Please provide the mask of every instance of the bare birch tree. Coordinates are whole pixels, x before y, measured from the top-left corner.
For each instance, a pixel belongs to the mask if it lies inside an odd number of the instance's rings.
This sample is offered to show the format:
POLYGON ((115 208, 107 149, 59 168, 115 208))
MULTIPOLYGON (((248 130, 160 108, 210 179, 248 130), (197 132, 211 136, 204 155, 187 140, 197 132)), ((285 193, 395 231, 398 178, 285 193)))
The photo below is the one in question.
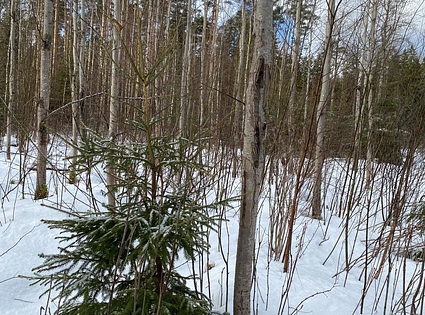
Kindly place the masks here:
POLYGON ((202 128, 205 119, 204 114, 205 116, 205 82, 205 70, 206 52, 207 48, 206 44, 207 36, 207 24, 209 5, 209 0, 204 0, 203 24, 202 31, 201 47, 200 64, 201 62, 200 69, 200 79, 201 83, 200 98, 200 108, 199 123, 199 127, 202 128))
POLYGON ((376 44, 375 39, 376 24, 378 7, 378 1, 374 0, 372 7, 371 28, 370 32, 369 49, 369 58, 368 79, 369 93, 367 102, 368 110, 368 133, 366 165, 367 175, 367 185, 369 186, 372 179, 373 174, 373 167, 372 163, 373 155, 373 147, 372 145, 373 141, 374 115, 374 110, 373 106, 374 98, 374 92, 372 83, 374 79, 373 70, 375 62, 375 48, 376 44))
MULTIPOLYGON (((120 43, 121 17, 121 0, 115 0, 114 4, 113 23, 114 21, 113 30, 113 37, 112 60, 111 83, 111 89, 109 125, 108 137, 114 141, 116 136, 118 120, 118 113, 119 103, 118 99, 119 89, 119 65, 121 45, 120 43)), ((115 183, 115 175, 112 168, 108 167, 106 171, 107 176, 106 180, 107 184, 110 188, 108 191, 108 204, 111 206, 115 206, 115 194, 112 187, 115 183)))
POLYGON ((234 139, 233 164, 232 176, 236 178, 237 172, 238 151, 241 139, 241 129, 243 121, 241 118, 243 110, 243 99, 245 88, 243 77, 244 64, 245 58, 246 17, 246 0, 242 0, 241 15, 241 26, 239 40, 239 56, 237 72, 236 77, 236 96, 234 113, 233 134, 234 139))
POLYGON ((41 48, 40 75, 40 95, 38 103, 37 118, 38 142, 37 176, 36 184, 35 199, 42 199, 48 196, 46 168, 47 164, 47 156, 48 134, 46 126, 46 120, 49 108, 50 90, 50 80, 51 76, 50 72, 51 62, 51 56, 53 32, 53 15, 54 9, 52 0, 44 0, 43 35, 41 39, 41 48))
POLYGON ((59 30, 59 0, 55 0, 54 6, 55 5, 54 26, 53 44, 52 49, 53 50, 52 55, 52 76, 56 75, 57 70, 57 66, 58 62, 57 63, 58 55, 58 50, 59 30))
MULTIPOLYGON (((74 156, 73 163, 77 162, 76 161, 76 156, 78 152, 77 148, 78 142, 78 135, 79 107, 78 101, 79 95, 79 52, 78 29, 78 13, 79 9, 78 0, 73 0, 72 18, 73 28, 73 67, 71 87, 71 92, 73 104, 72 105, 72 140, 73 144, 72 155, 74 156)), ((69 183, 75 183, 75 170, 72 170, 69 177, 69 183)))
POLYGON ((322 213, 321 208, 321 195, 322 171, 325 155, 324 145, 325 145, 324 137, 326 121, 326 106, 329 101, 329 91, 330 81, 332 50, 332 31, 335 19, 335 0, 330 0, 328 4, 328 17, 326 26, 325 55, 322 77, 322 83, 320 97, 316 113, 316 139, 315 152, 314 175, 314 180, 312 204, 312 218, 320 218, 322 213))
MULTIPOLYGON (((81 132, 80 123, 82 116, 82 102, 77 101, 84 98, 84 82, 85 60, 86 34, 85 0, 80 0, 80 8, 79 5, 78 0, 74 0, 73 3, 73 69, 71 90, 72 92, 72 140, 74 144, 72 155, 74 156, 73 163, 76 163, 76 156, 78 153, 78 149, 77 151, 79 137, 81 132)), ((75 170, 72 170, 69 179, 69 183, 75 183, 75 170)))
POLYGON ((188 0, 187 6, 186 27, 186 33, 184 49, 183 62, 181 80, 181 102, 179 128, 179 132, 182 137, 185 133, 184 129, 187 121, 187 99, 188 89, 189 73, 190 59, 192 28, 192 0, 188 0))
POLYGON ((18 0, 11 0, 11 6, 10 10, 11 16, 11 27, 10 31, 9 52, 9 76, 8 80, 9 86, 9 100, 8 105, 6 127, 7 125, 6 138, 6 156, 9 161, 11 157, 11 142, 12 124, 11 120, 12 112, 16 106, 15 104, 16 102, 15 94, 16 66, 15 62, 16 60, 16 39, 17 17, 17 8, 19 7, 18 0))
POLYGON ((234 315, 251 315, 251 300, 250 295, 252 283, 254 259, 256 224, 259 198, 264 166, 264 153, 263 142, 266 128, 265 113, 265 108, 267 97, 267 90, 270 79, 270 71, 273 36, 273 0, 268 0, 256 1, 254 20, 254 40, 253 57, 250 69, 249 80, 246 97, 246 102, 242 163, 242 193, 237 254, 235 275, 234 298, 234 315))
MULTIPOLYGON (((80 8, 81 12, 80 19, 80 32, 79 55, 79 73, 78 71, 79 79, 79 95, 80 99, 84 99, 85 95, 86 81, 85 83, 86 63, 85 53, 86 47, 86 34, 87 30, 86 15, 86 0, 80 0, 80 8)), ((83 114, 84 103, 83 105, 84 100, 79 103, 79 108, 80 120, 84 120, 83 114)))
POLYGON ((355 104, 355 137, 354 146, 356 153, 359 149, 360 140, 362 132, 363 126, 362 122, 363 120, 364 98, 365 92, 365 87, 364 83, 365 79, 365 74, 367 59, 366 53, 367 37, 369 16, 370 4, 370 0, 368 0, 366 4, 365 12, 364 17, 364 26, 362 38, 362 44, 360 53, 359 70, 357 81, 356 93, 355 104))

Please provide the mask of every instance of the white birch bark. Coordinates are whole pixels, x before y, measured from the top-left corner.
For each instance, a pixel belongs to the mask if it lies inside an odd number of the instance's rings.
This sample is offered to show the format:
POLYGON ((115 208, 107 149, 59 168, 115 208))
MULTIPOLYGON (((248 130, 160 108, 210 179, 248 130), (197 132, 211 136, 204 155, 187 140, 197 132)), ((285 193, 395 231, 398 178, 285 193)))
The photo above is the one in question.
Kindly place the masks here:
MULTIPOLYGON (((80 0, 80 8, 81 12, 80 19, 80 33, 79 56, 79 97, 82 99, 85 95, 85 87, 86 83, 85 72, 86 59, 85 55, 86 45, 86 34, 87 30, 86 17, 86 0, 80 0)), ((79 111, 82 116, 83 105, 81 102, 80 105, 79 111)), ((85 119, 81 116, 79 119, 85 119)))
POLYGON ((201 85, 200 96, 200 110, 199 125, 200 129, 202 128, 205 120, 205 88, 206 90, 205 73, 206 52, 207 28, 207 24, 209 4, 209 0, 204 0, 204 4, 203 25, 202 33, 201 48, 201 52, 200 59, 201 57, 200 74, 201 85))
MULTIPOLYGON (((241 114, 243 109, 241 101, 243 102, 243 98, 245 86, 244 87, 243 75, 245 56, 246 19, 246 0, 242 0, 241 17, 241 26, 239 42, 239 58, 238 63, 237 82, 236 80, 237 87, 235 107, 236 107, 235 112, 235 127, 239 131, 239 126, 241 114)), ((238 143, 239 141, 239 134, 236 134, 238 143)))
MULTIPOLYGON (((77 148, 78 142, 78 137, 79 105, 77 101, 79 97, 78 81, 79 79, 79 58, 78 27, 78 0, 73 0, 72 20, 73 26, 73 67, 71 88, 72 102, 73 100, 72 109, 72 140, 73 144, 72 153, 73 157, 72 162, 75 163, 76 161, 76 156, 78 152, 77 148)), ((75 179, 75 172, 70 174, 70 183, 74 183, 75 179)))
MULTIPOLYGON (((94 23, 95 17, 94 12, 95 4, 93 1, 91 4, 91 15, 90 19, 89 36, 88 42, 87 59, 87 72, 85 73, 89 74, 93 73, 94 61, 95 57, 94 56, 94 51, 95 51, 93 47, 94 45, 94 23)), ((90 75, 90 81, 91 82, 94 76, 90 75)), ((94 85, 88 83, 89 80, 87 80, 87 85, 92 86, 94 85)))
POLYGON ((9 98, 7 114, 6 125, 6 157, 9 161, 11 158, 11 144, 12 124, 11 120, 12 112, 16 106, 15 93, 16 65, 15 63, 16 59, 16 39, 17 17, 17 10, 18 6, 17 1, 19 0, 11 0, 11 7, 10 11, 11 15, 11 24, 9 46, 9 76, 8 80, 9 90, 9 98))
POLYGON ((325 141, 324 137, 326 121, 326 106, 329 101, 329 92, 330 80, 332 49, 331 41, 332 37, 332 29, 334 24, 335 14, 335 0, 330 0, 328 10, 328 18, 326 28, 325 51, 325 58, 323 67, 322 82, 320 97, 316 113, 316 137, 314 169, 314 179, 312 205, 312 218, 320 218, 322 213, 321 206, 321 194, 322 174, 322 170, 324 162, 325 153, 324 149, 325 141))
MULTIPOLYGON (((121 46, 120 43, 121 11, 121 0, 115 0, 114 4, 113 25, 113 38, 112 59, 111 82, 110 112, 109 121, 109 127, 108 136, 110 141, 116 141, 115 136, 116 138, 119 103, 118 99, 119 91, 119 63, 121 46)), ((115 175, 112 167, 107 167, 106 172, 107 176, 106 181, 107 185, 111 188, 115 183, 115 175)), ((108 189, 108 204, 113 207, 116 203, 115 193, 114 193, 113 189, 108 189)))
POLYGON ((370 59, 368 72, 369 78, 368 77, 369 92, 367 104, 368 104, 368 134, 367 147, 366 164, 367 176, 366 185, 369 186, 371 182, 373 175, 373 149, 372 142, 373 138, 374 118, 374 110, 373 106, 374 98, 374 92, 372 84, 373 80, 374 80, 373 71, 375 56, 375 45, 376 47, 375 38, 376 23, 377 17, 378 1, 374 0, 372 8, 372 12, 371 25, 369 45, 370 45, 370 59))
POLYGON ((48 194, 46 182, 47 149, 48 141, 48 135, 46 125, 46 119, 49 108, 50 88, 50 79, 51 55, 53 31, 53 0, 44 0, 44 11, 43 34, 41 42, 40 81, 40 97, 38 103, 37 115, 38 145, 37 174, 35 199, 39 199, 46 198, 48 194))
POLYGON ((185 132, 184 129, 186 125, 187 105, 187 96, 188 90, 187 92, 188 81, 190 52, 191 48, 191 43, 192 5, 192 0, 188 0, 187 6, 186 27, 186 33, 184 50, 182 70, 181 83, 181 106, 180 110, 179 131, 180 136, 184 136, 185 132))
POLYGON ((273 38, 273 0, 263 0, 256 3, 254 19, 254 38, 253 57, 250 69, 249 80, 246 95, 246 103, 243 148, 242 161, 242 194, 236 264, 234 294, 234 315, 251 315, 251 299, 250 295, 252 284, 255 246, 255 233, 259 198, 264 166, 264 158, 263 143, 266 125, 265 116, 265 108, 267 96, 267 90, 270 79, 270 69, 273 38))
POLYGON ((242 0, 241 15, 241 27, 239 39, 239 55, 237 75, 236 82, 236 96, 234 113, 233 131, 234 145, 233 154, 232 177, 235 178, 237 174, 238 154, 238 150, 240 146, 241 138, 241 130, 243 127, 243 121, 241 118, 243 110, 243 106, 244 102, 243 98, 245 89, 245 83, 244 85, 243 75, 245 59, 245 51, 246 17, 246 0, 242 0))
POLYGON ((367 63, 366 56, 367 35, 368 27, 370 0, 367 1, 366 8, 366 12, 364 16, 364 27, 362 39, 362 44, 360 60, 359 71, 357 82, 355 104, 355 137, 354 146, 355 150, 359 151, 359 145, 363 126, 362 122, 363 118, 363 105, 364 101, 363 96, 365 92, 365 84, 364 86, 366 63, 367 63))
POLYGON ((52 57, 52 76, 56 75, 57 63, 58 42, 59 36, 59 0, 55 0, 54 6, 55 5, 54 26, 53 45, 52 50, 53 48, 52 57))
POLYGON ((207 89, 208 92, 206 97, 208 102, 205 102, 211 106, 207 106, 208 112, 204 111, 204 117, 207 118, 205 123, 209 126, 214 124, 214 109, 213 111, 214 106, 213 93, 212 91, 216 91, 218 83, 216 79, 216 68, 217 44, 218 15, 219 13, 220 0, 214 0, 212 7, 212 18, 211 16, 212 23, 210 27, 210 39, 209 43, 208 66, 208 70, 206 75, 208 88, 207 89))

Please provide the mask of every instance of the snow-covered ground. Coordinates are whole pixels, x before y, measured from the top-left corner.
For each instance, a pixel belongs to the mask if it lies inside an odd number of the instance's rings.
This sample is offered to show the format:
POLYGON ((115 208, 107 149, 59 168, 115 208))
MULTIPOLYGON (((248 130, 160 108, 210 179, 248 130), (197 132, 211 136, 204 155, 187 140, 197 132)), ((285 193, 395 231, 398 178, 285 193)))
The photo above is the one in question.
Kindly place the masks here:
MULTIPOLYGON (((271 232, 270 216, 272 212, 286 210, 284 204, 276 208, 277 193, 280 187, 278 182, 266 182, 258 227, 256 276, 253 291, 253 309, 256 314, 342 314, 411 314, 411 305, 412 296, 424 275, 419 272, 422 264, 395 254, 398 245, 392 246, 391 264, 386 258, 379 276, 375 279, 376 273, 380 266, 385 238, 379 236, 388 234, 383 226, 379 213, 386 209, 388 201, 392 198, 398 177, 390 178, 393 173, 385 169, 376 184, 380 188, 372 191, 356 187, 350 222, 347 229, 345 218, 337 217, 338 207, 346 200, 351 190, 342 188, 346 172, 343 159, 327 162, 327 174, 324 188, 326 199, 326 211, 321 221, 299 215, 295 224, 290 272, 284 273, 282 263, 273 259, 269 244, 271 232), (372 200, 369 212, 365 212, 367 197, 372 200), (346 247, 349 255, 349 273, 346 269, 346 247), (369 220, 365 221, 366 213, 370 213, 369 220), (366 256, 370 260, 365 269, 366 256), (368 289, 364 292, 365 284, 368 289)), ((87 209, 91 201, 84 193, 87 187, 81 182, 78 187, 68 184, 62 169, 67 168, 63 159, 66 146, 59 144, 50 151, 52 164, 57 170, 49 172, 49 199, 34 202, 35 171, 31 170, 32 160, 21 161, 15 146, 12 161, 7 160, 3 150, 0 155, 0 315, 45 314, 52 314, 57 306, 45 296, 39 297, 47 288, 38 286, 29 286, 30 282, 21 276, 32 276, 32 268, 41 264, 40 253, 57 253, 58 242, 55 238, 57 231, 51 230, 40 220, 63 218, 67 215, 55 209, 87 209), (21 172, 26 172, 24 193, 19 179, 21 172)), ((210 233, 211 252, 196 263, 195 270, 201 270, 197 287, 212 298, 215 308, 219 311, 232 313, 233 286, 238 230, 238 208, 223 211, 227 221, 223 221, 219 234, 210 233)), ((104 199, 104 186, 99 176, 92 176, 92 188, 95 198, 104 199)), ((308 210, 309 195, 305 191, 301 196, 299 205, 301 213, 308 210)), ((188 274, 192 271, 193 263, 180 260, 178 266, 180 272, 188 274)), ((423 177, 418 175, 415 183, 419 188, 412 192, 412 201, 420 199, 422 191, 420 185, 423 177)), ((240 180, 229 179, 228 186, 234 195, 239 192, 240 180)), ((396 231, 397 244, 401 244, 401 233, 402 229, 396 231)), ((425 291, 419 291, 416 301, 425 291)), ((32 151, 29 156, 36 154, 32 151)))

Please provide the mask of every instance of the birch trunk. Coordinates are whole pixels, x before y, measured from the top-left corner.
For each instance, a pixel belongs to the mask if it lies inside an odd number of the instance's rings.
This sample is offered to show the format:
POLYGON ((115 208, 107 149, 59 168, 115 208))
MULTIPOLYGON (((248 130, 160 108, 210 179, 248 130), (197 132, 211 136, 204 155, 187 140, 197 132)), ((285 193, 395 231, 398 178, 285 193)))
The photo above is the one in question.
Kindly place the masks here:
POLYGON ((209 128, 213 123, 213 95, 212 91, 217 88, 217 80, 215 80, 215 75, 216 73, 215 68, 217 45, 217 37, 218 19, 220 0, 214 0, 212 8, 212 18, 211 16, 212 24, 210 27, 210 40, 208 62, 208 70, 206 75, 207 81, 207 88, 208 92, 206 97, 207 101, 206 103, 209 104, 208 111, 204 111, 204 117, 208 119, 206 119, 205 123, 209 128))
MULTIPOLYGON (((117 98, 119 94, 119 85, 118 83, 119 69, 120 49, 121 51, 120 38, 121 16, 121 0, 115 0, 114 5, 114 12, 113 16, 114 20, 113 31, 112 65, 111 78, 111 88, 109 126, 108 136, 110 141, 117 141, 115 140, 117 130, 118 114, 119 102, 117 98)), ((112 167, 107 167, 106 172, 107 175, 106 182, 109 188, 108 191, 108 204, 113 207, 115 206, 116 202, 115 193, 112 186, 115 184, 115 175, 112 167)))
POLYGON ((246 22, 246 0, 242 0, 241 17, 241 27, 239 41, 239 55, 237 75, 236 84, 236 91, 235 110, 233 126, 234 147, 233 154, 233 164, 232 177, 235 178, 237 174, 238 154, 238 150, 240 146, 241 136, 241 131, 240 131, 243 126, 241 118, 243 110, 243 106, 244 102, 243 98, 245 87, 243 79, 243 75, 245 56, 245 44, 246 22))
POLYGON ((40 97, 38 103, 37 117, 38 143, 37 176, 36 184, 35 199, 42 199, 48 197, 48 191, 46 183, 47 148, 48 142, 48 135, 46 125, 46 119, 49 107, 50 89, 50 75, 51 57, 53 30, 53 0, 44 0, 44 11, 43 34, 41 45, 42 45, 40 67, 40 97))
POLYGON ((253 57, 250 70, 246 99, 245 119, 242 161, 242 194, 236 264, 234 294, 234 315, 251 315, 251 289, 252 285, 255 245, 255 233, 259 198, 264 166, 264 154, 263 143, 266 125, 265 116, 265 108, 267 96, 267 90, 270 79, 270 70, 273 36, 273 0, 263 0, 256 3, 254 22, 254 40, 253 57))
MULTIPOLYGON (((90 19, 89 36, 88 44, 87 59, 87 74, 91 74, 93 73, 94 63, 94 51, 95 51, 93 47, 94 45, 94 26, 95 14, 94 16, 95 8, 95 4, 93 1, 91 4, 91 15, 90 19)), ((94 85, 92 84, 94 75, 90 75, 90 84, 88 80, 86 81, 88 86, 92 87, 94 85)))
POLYGON ((188 0, 187 8, 186 25, 186 33, 184 50, 182 70, 181 83, 181 106, 180 111, 179 132, 180 136, 185 136, 185 132, 184 129, 186 125, 187 105, 187 92, 189 68, 189 62, 190 56, 189 56, 191 48, 191 34, 192 4, 192 0, 188 0))
MULTIPOLYGON (((7 60, 5 68, 6 71, 4 72, 7 74, 5 80, 5 92, 4 99, 7 103, 8 105, 9 99, 8 101, 9 86, 10 68, 10 58, 7 58, 7 60)), ((3 129, 0 129, 0 148, 2 148, 3 138, 3 129)), ((8 49, 7 56, 10 56, 10 42, 9 40, 8 49)), ((6 125, 7 123, 7 117, 6 119, 6 125)), ((7 129, 6 131, 6 137, 7 135, 7 129)))
MULTIPOLYGON (((109 73, 110 69, 109 67, 108 58, 104 58, 109 55, 105 51, 105 49, 109 49, 110 34, 109 30, 110 12, 111 0, 102 0, 102 15, 100 29, 99 54, 98 62, 100 70, 99 73, 100 73, 97 88, 98 91, 108 91, 110 87, 109 73)), ((102 120, 102 114, 105 110, 107 113, 107 108, 110 106, 105 95, 101 95, 100 98, 99 114, 97 120, 99 125, 102 120)), ((99 129, 100 127, 96 128, 99 129)))
POLYGON ((54 25, 53 45, 52 50, 53 48, 52 57, 52 76, 56 75, 57 63, 58 42, 59 36, 59 0, 55 0, 55 6, 54 25))
POLYGON ((9 88, 9 98, 7 114, 6 129, 6 156, 9 161, 11 158, 11 143, 12 125, 11 120, 12 112, 16 106, 15 93, 16 65, 15 63, 16 59, 16 37, 17 15, 17 10, 18 6, 17 1, 19 0, 11 0, 11 10, 10 8, 11 16, 11 27, 10 31, 9 52, 9 76, 8 80, 9 88))
MULTIPOLYGON (((85 72, 86 66, 85 68, 86 62, 85 54, 86 46, 86 33, 87 29, 86 20, 86 0, 81 0, 80 3, 81 16, 80 19, 80 33, 79 56, 79 67, 78 71, 79 79, 78 77, 79 85, 79 95, 80 99, 83 99, 85 95, 86 81, 85 72)), ((80 121, 84 122, 85 117, 84 108, 84 101, 80 101, 78 105, 79 123, 80 121)))
POLYGON ((328 18, 326 28, 325 51, 325 58, 323 67, 322 82, 320 97, 316 113, 316 147, 315 152, 314 175, 313 195, 312 202, 312 218, 321 218, 322 211, 321 208, 321 194, 322 174, 322 170, 324 162, 325 153, 324 149, 325 141, 324 137, 326 121, 326 106, 329 100, 329 92, 330 80, 332 49, 331 41, 332 37, 332 30, 335 18, 335 0, 330 0, 328 10, 328 18))
POLYGON ((362 39, 362 49, 360 58, 360 62, 358 78, 356 90, 355 109, 355 139, 354 144, 355 152, 358 152, 361 135, 363 127, 362 121, 363 119, 363 105, 364 101, 363 96, 365 93, 365 84, 364 86, 366 63, 366 46, 369 14, 370 0, 366 3, 366 13, 364 17, 364 29, 362 39))
MULTIPOLYGON (((73 68, 71 88, 72 100, 73 101, 72 108, 72 140, 73 144, 72 153, 73 157, 72 162, 75 163, 76 161, 76 156, 78 152, 77 148, 78 142, 78 124, 79 118, 78 101, 77 103, 79 91, 78 89, 79 69, 79 62, 78 57, 79 53, 78 34, 78 0, 73 0, 72 18, 73 28, 73 68)), ((75 183, 75 170, 73 169, 70 174, 69 183, 75 183)))
POLYGON ((206 51, 207 28, 208 11, 209 7, 209 0, 204 0, 204 7, 203 24, 202 33, 201 48, 201 52, 200 59, 201 57, 200 72, 201 87, 200 92, 200 110, 199 125, 200 131, 204 124, 205 118, 205 93, 206 85, 205 79, 206 73, 205 74, 206 51))
POLYGON ((375 36, 377 13, 378 2, 379 1, 375 0, 372 7, 372 12, 371 25, 369 45, 370 45, 370 57, 368 73, 369 78, 368 79, 369 92, 367 104, 368 104, 368 133, 367 148, 366 163, 367 177, 366 184, 369 188, 373 175, 373 166, 372 162, 373 156, 373 148, 372 144, 374 123, 374 115, 373 111, 374 93, 372 83, 374 79, 373 74, 373 69, 375 57, 375 36))
POLYGON ((80 97, 84 97, 85 77, 85 73, 84 73, 86 62, 85 52, 86 48, 86 34, 87 30, 86 17, 86 1, 84 0, 80 0, 80 30, 79 34, 80 32, 79 55, 79 85, 80 83, 79 89, 80 97))

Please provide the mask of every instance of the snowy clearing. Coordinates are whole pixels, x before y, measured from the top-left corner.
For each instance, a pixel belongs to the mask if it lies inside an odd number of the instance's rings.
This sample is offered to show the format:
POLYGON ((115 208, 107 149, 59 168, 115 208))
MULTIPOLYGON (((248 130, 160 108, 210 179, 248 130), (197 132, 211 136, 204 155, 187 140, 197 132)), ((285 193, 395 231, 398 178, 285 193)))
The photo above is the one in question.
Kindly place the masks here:
MULTIPOLYGON (((407 259, 405 248, 414 244, 423 250, 424 239, 417 230, 411 233, 416 234, 408 239, 409 222, 400 223, 395 232, 390 254, 382 261, 383 250, 390 227, 383 227, 383 219, 380 214, 388 207, 397 186, 398 175, 396 167, 381 167, 377 174, 376 189, 364 189, 361 183, 354 185, 353 204, 348 226, 345 217, 337 217, 338 207, 346 201, 350 190, 343 188, 347 165, 345 160, 328 160, 326 168, 326 211, 321 222, 302 215, 308 209, 309 183, 307 178, 299 202, 299 212, 294 230, 290 271, 283 274, 283 264, 275 259, 270 244, 271 236, 276 234, 278 223, 273 223, 276 219, 276 200, 286 200, 278 195, 282 183, 267 181, 263 194, 262 205, 257 232, 256 274, 253 289, 253 310, 259 315, 280 314, 424 314, 423 287, 418 287, 423 281, 423 261, 407 259), (412 311, 412 300, 422 301, 421 310, 412 311), (381 266, 380 275, 376 273, 381 266)), ((48 300, 48 295, 40 296, 47 288, 38 286, 29 286, 30 282, 21 276, 32 276, 31 270, 43 261, 37 254, 58 252, 55 230, 51 230, 40 220, 65 218, 66 214, 55 209, 86 209, 92 204, 85 185, 81 180, 77 187, 67 183, 65 170, 68 164, 63 159, 66 146, 59 143, 50 152, 53 163, 52 167, 61 171, 49 171, 49 198, 42 201, 33 201, 35 171, 31 170, 32 160, 21 161, 16 151, 11 161, 6 160, 4 152, 0 154, 1 213, 0 224, 0 315, 39 314, 54 314, 57 301, 48 300), (26 172, 24 195, 19 180, 21 170, 26 172)), ((179 272, 189 275, 194 269, 199 278, 195 286, 213 299, 215 310, 232 312, 233 287, 238 231, 238 207, 232 209, 224 209, 222 214, 227 220, 222 222, 219 234, 211 232, 209 239, 211 246, 210 254, 193 263, 180 258, 178 266, 179 272)), ((423 185, 423 159, 417 159, 411 179, 410 204, 422 199, 423 185)), ((98 173, 91 177, 93 196, 104 201, 105 186, 98 173)), ((230 172, 222 171, 228 195, 238 195, 241 180, 229 178, 230 172)), ((295 179, 288 177, 286 191, 291 192, 290 182, 295 179)), ((283 227, 282 240, 287 231, 283 227)), ((34 149, 29 155, 35 156, 34 149)))

